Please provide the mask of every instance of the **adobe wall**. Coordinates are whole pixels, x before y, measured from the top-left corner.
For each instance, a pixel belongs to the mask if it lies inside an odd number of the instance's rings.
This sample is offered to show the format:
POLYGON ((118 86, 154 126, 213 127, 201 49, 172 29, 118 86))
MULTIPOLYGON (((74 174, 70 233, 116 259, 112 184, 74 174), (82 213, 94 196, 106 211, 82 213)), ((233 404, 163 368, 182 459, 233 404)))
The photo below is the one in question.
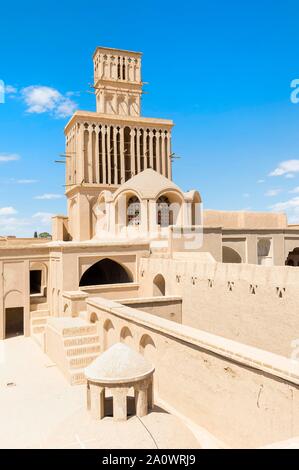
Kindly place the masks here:
POLYGON ((220 440, 233 447, 258 447, 296 436, 299 432, 299 368, 297 362, 188 327, 118 304, 109 300, 96 298, 87 300, 88 316, 97 315, 101 346, 104 350, 116 342, 123 341, 144 355, 155 367, 154 382, 155 396, 187 418, 206 429, 220 440))
POLYGON ((299 323, 298 319, 299 305, 299 269, 291 267, 272 267, 242 264, 202 263, 190 260, 179 260, 156 258, 142 259, 140 267, 140 297, 153 295, 153 279, 158 274, 162 274, 166 282, 166 295, 176 295, 182 297, 182 323, 197 328, 269 351, 289 357, 293 351, 292 344, 293 340, 299 339, 299 323))

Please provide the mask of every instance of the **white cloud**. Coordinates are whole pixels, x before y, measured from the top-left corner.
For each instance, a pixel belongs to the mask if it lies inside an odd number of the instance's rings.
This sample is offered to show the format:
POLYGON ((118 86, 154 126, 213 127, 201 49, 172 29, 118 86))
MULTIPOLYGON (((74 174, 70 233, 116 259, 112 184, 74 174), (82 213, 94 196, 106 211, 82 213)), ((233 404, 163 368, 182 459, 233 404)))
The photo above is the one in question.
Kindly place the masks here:
POLYGON ((33 199, 46 200, 50 200, 59 199, 63 197, 63 195, 59 194, 49 193, 45 193, 45 194, 37 196, 33 199))
POLYGON ((39 180, 31 179, 19 179, 21 180, 17 180, 16 183, 19 184, 31 184, 39 182, 37 181, 39 180))
POLYGON ((265 194, 265 196, 269 197, 273 197, 277 195, 281 192, 281 189, 272 189, 268 190, 265 194))
POLYGON ((9 215, 15 214, 18 212, 11 206, 7 207, 4 207, 0 208, 0 216, 6 215, 4 216, 9 215))
POLYGON ((40 223, 44 225, 49 225, 51 222, 51 218, 52 218, 54 214, 45 212, 36 212, 32 217, 39 220, 40 223))
POLYGON ((288 221, 292 223, 299 222, 299 196, 297 196, 285 201, 276 203, 271 206, 270 207, 271 210, 278 212, 286 212, 288 216, 288 221))
POLYGON ((270 171, 269 176, 280 176, 285 175, 285 177, 290 178, 291 178, 295 175, 292 174, 299 172, 299 160, 298 160, 292 159, 294 160, 288 160, 280 162, 278 166, 271 172, 270 171))
POLYGON ((3 162, 15 161, 20 159, 20 156, 17 154, 6 154, 2 153, 1 155, 0 153, 0 163, 3 162))
POLYGON ((37 113, 37 114, 49 112, 56 117, 60 118, 64 118, 73 114, 77 107, 77 104, 67 96, 65 96, 55 89, 55 88, 44 86, 33 85, 22 89, 21 91, 21 95, 27 107, 27 112, 32 113, 37 113))
POLYGON ((5 88, 5 93, 10 95, 14 95, 18 92, 17 88, 11 85, 6 85, 5 88))
POLYGON ((296 187, 289 191, 289 193, 296 193, 294 194, 299 193, 299 186, 296 187))

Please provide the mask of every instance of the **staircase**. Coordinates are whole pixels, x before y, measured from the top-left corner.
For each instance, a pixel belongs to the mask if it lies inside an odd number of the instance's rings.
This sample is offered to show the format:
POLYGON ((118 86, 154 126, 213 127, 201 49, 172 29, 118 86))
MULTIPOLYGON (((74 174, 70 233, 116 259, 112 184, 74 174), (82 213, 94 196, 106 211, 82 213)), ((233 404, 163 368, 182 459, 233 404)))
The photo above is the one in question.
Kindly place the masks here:
POLYGON ((62 371, 72 385, 85 383, 84 368, 88 366, 94 359, 98 357, 101 351, 97 326, 77 317, 73 318, 68 317, 54 318, 49 318, 46 334, 46 352, 62 371))
POLYGON ((30 311, 30 333, 32 338, 43 348, 45 327, 46 327, 47 321, 49 317, 49 309, 47 303, 43 303, 41 304, 37 304, 30 307, 35 309, 30 311))

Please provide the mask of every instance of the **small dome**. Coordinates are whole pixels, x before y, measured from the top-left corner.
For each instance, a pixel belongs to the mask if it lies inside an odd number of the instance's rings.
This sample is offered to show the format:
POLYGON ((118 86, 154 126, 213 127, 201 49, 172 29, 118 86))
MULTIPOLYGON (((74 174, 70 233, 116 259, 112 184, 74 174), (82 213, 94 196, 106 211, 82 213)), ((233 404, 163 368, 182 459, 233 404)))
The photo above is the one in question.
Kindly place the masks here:
POLYGON ((160 192, 175 191, 183 197, 183 193, 177 185, 167 178, 156 171, 152 169, 148 168, 139 173, 131 178, 121 185, 117 191, 113 195, 114 201, 118 196, 119 194, 126 190, 131 190, 137 192, 142 199, 155 199, 160 192))
POLYGON ((86 378, 94 382, 109 383, 120 383, 137 381, 142 379, 154 372, 154 366, 145 360, 143 356, 135 351, 124 343, 116 343, 92 362, 85 370, 85 374, 86 378))

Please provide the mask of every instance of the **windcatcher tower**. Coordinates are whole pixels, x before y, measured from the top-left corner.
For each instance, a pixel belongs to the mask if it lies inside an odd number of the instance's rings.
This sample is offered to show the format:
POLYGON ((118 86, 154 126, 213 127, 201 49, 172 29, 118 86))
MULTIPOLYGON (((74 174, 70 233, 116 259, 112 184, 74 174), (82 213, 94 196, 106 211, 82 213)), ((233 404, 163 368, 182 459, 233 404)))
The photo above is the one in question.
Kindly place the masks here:
POLYGON ((92 213, 95 200, 103 189, 107 189, 113 192, 122 184, 138 173, 150 167, 171 180, 171 131, 173 124, 171 120, 146 118, 140 116, 141 110, 142 81, 141 76, 141 53, 108 48, 98 47, 93 54, 94 74, 94 89, 96 100, 96 112, 78 111, 72 116, 65 129, 66 141, 66 195, 68 199, 69 231, 72 239, 87 240, 92 238, 93 217, 92 213))

